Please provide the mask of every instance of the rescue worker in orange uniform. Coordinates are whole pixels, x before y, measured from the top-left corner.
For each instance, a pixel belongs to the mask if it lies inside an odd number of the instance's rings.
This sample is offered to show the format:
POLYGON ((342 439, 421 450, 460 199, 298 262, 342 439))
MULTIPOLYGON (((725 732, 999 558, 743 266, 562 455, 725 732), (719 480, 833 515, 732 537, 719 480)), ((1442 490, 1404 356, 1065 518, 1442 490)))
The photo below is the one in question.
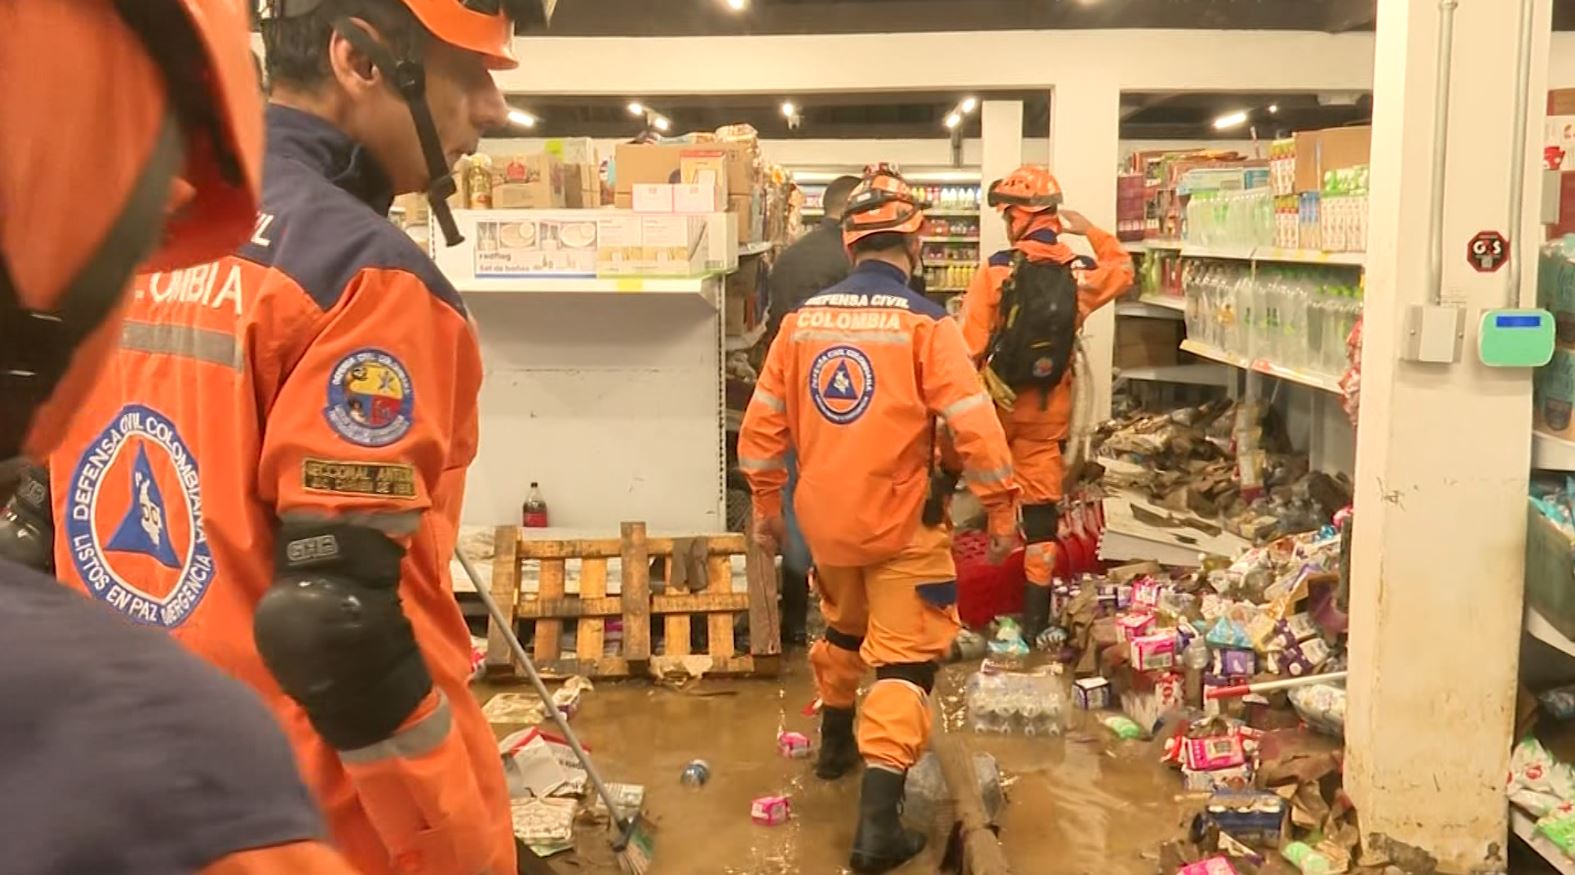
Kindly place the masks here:
POLYGON ((756 538, 773 553, 783 538, 782 496, 788 452, 796 450, 800 471, 794 503, 808 544, 817 562, 817 584, 828 629, 809 654, 823 711, 818 776, 834 780, 865 760, 859 819, 850 862, 854 872, 885 872, 922 851, 924 836, 904 830, 898 818, 905 774, 927 746, 931 720, 927 704, 939 661, 959 629, 949 526, 921 521, 937 450, 937 424, 950 428, 967 482, 987 507, 996 562, 1016 543, 1016 491, 1005 437, 969 359, 959 328, 941 306, 908 289, 909 276, 919 268, 924 211, 903 180, 885 170, 869 177, 852 196, 844 217, 844 240, 855 266, 850 276, 787 314, 766 360, 740 434, 740 464, 752 483, 756 538), (870 666, 876 673, 854 735, 855 699, 860 680, 870 666))
MULTIPOLYGON (((255 219, 262 147, 261 104, 250 58, 247 9, 237 0, 71 0, 11 0, 0 11, 0 127, 7 135, 0 152, 0 470, 14 471, 21 459, 41 460, 58 440, 121 334, 120 313, 136 265, 183 266, 218 257, 251 232, 255 219), (92 174, 62 173, 63 168, 92 165, 92 174)), ((137 625, 24 565, 46 565, 48 510, 42 482, 27 474, 20 499, 29 509, 0 519, 0 700, 0 834, 4 871, 51 875, 97 872, 223 875, 350 875, 341 855, 320 841, 321 822, 283 735, 253 692, 196 658, 158 630, 137 625)))
MULTIPOLYGON (((1134 274, 1131 258, 1114 236, 1092 225, 1080 214, 1060 208, 1064 197, 1057 179, 1044 166, 1026 165, 989 187, 988 202, 1003 214, 1012 248, 993 254, 971 283, 965 297, 963 333, 971 356, 988 370, 992 339, 998 337, 1004 323, 1002 310, 1003 288, 1013 276, 1018 260, 1065 266, 1071 274, 1067 288, 1075 291, 1068 325, 1075 333, 1092 312, 1112 301, 1130 287, 1134 274), (1093 259, 1077 255, 1061 238, 1063 234, 1085 235, 1094 250, 1093 259)), ((1047 626, 1056 562, 1060 504, 1064 496, 1062 442, 1068 438, 1073 392, 1073 371, 1062 362, 1064 376, 1051 387, 991 386, 1010 447, 1018 484, 1022 490, 1022 524, 1025 543, 1025 632, 1032 643, 1047 626)))
POLYGON ((513 873, 516 855, 505 781, 492 731, 468 690, 470 638, 451 588, 448 566, 456 537, 466 469, 476 453, 481 365, 477 338, 460 297, 419 246, 384 218, 396 192, 425 192, 448 242, 458 237, 445 199, 454 189, 451 165, 507 117, 492 71, 511 67, 515 18, 544 20, 552 4, 529 0, 265 0, 260 13, 270 91, 262 199, 249 239, 217 262, 139 276, 116 351, 50 463, 57 569, 63 579, 140 623, 166 629, 189 648, 260 692, 290 736, 301 769, 328 817, 334 842, 363 873, 513 873))

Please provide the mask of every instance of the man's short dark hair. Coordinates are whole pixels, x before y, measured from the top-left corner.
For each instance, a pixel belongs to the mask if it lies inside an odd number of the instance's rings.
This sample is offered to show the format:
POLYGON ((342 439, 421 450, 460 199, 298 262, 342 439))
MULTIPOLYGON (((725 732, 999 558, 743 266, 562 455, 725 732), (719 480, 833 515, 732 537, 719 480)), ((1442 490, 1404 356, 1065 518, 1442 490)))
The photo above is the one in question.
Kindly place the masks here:
POLYGON ((265 49, 266 79, 271 89, 281 84, 304 90, 313 90, 332 75, 327 49, 333 32, 332 21, 339 17, 359 18, 371 25, 397 57, 411 57, 424 30, 405 5, 397 0, 324 0, 321 4, 305 14, 265 20, 261 28, 265 49))
POLYGON ((829 183, 824 192, 822 202, 824 214, 830 218, 839 218, 845 210, 851 195, 860 183, 860 178, 853 176, 842 176, 829 183))
POLYGON ((850 248, 854 256, 867 253, 886 252, 906 249, 909 243, 910 235, 897 232, 883 232, 870 235, 855 242, 850 248))

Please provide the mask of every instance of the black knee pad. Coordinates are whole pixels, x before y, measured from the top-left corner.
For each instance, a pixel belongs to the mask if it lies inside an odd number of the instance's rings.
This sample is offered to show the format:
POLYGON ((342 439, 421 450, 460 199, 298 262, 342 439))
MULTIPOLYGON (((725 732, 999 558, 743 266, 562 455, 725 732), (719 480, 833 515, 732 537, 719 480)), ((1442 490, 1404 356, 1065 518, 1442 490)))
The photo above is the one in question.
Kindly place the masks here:
POLYGON ((923 663, 904 663, 881 666, 876 671, 877 680, 903 680, 918 686, 927 694, 932 691, 938 667, 936 662, 925 662, 923 663))
POLYGON ((861 648, 864 641, 864 636, 856 636, 841 632, 829 626, 825 629, 824 638, 832 646, 857 653, 861 648))
POLYGON ((1057 505, 1049 504, 1035 504, 1022 506, 1022 514, 1024 537, 1026 543, 1042 543, 1056 540, 1058 535, 1059 521, 1059 509, 1057 505))

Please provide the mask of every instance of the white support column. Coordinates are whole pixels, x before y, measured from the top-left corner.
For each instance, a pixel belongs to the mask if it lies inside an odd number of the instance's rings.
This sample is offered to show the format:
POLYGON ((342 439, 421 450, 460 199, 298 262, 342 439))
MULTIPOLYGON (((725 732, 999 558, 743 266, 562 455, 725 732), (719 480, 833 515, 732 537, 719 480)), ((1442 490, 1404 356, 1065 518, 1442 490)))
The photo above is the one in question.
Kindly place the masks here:
POLYGON ((987 201, 988 186, 995 180, 1003 178, 1022 164, 1023 146, 1023 102, 1015 100, 984 100, 981 107, 982 136, 981 185, 981 237, 980 250, 981 262, 995 252, 1006 249, 1009 245, 1004 225, 987 201))
MULTIPOLYGON (((1517 234, 1508 214, 1518 0, 1459 3, 1455 27, 1443 246, 1445 299, 1466 309, 1462 361, 1446 366, 1400 361, 1408 308, 1428 302, 1429 227, 1440 5, 1432 0, 1378 0, 1372 185, 1353 553, 1346 785, 1358 808, 1364 843, 1412 869, 1422 853, 1435 858, 1440 872, 1504 872, 1507 828, 1504 782, 1511 745, 1521 620, 1532 373, 1486 368, 1476 359, 1477 325, 1483 309, 1505 306, 1507 273, 1479 275, 1466 265, 1467 240, 1481 229, 1517 234)), ((1550 0, 1536 0, 1531 87, 1527 214, 1533 216, 1551 15, 1550 0)), ((1523 260, 1522 300, 1532 300, 1536 273, 1532 224, 1514 253, 1523 260)))
MULTIPOLYGON (((1119 108, 1120 90, 1114 78, 1089 77, 1056 83, 1051 102, 1051 168, 1065 191, 1067 207, 1082 213, 1094 224, 1114 233, 1116 214, 1116 171, 1119 158, 1119 108)), ((1094 415, 1096 422, 1110 418, 1111 405, 1115 319, 1114 307, 1105 307, 1093 314, 1082 329, 1094 385, 1094 415)), ((1069 237, 1084 253, 1091 252, 1080 240, 1069 237)))

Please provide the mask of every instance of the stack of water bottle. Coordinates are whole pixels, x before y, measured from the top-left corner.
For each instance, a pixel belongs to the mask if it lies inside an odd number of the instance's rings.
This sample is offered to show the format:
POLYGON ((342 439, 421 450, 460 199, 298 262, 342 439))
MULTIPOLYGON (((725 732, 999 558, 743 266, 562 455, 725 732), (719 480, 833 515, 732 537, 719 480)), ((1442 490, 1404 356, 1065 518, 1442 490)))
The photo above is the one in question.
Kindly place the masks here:
POLYGON ((1246 189, 1197 191, 1192 194, 1186 209, 1185 243, 1213 247, 1248 248, 1275 245, 1274 200, 1268 187, 1246 189))
POLYGON ((974 673, 966 685, 966 703, 971 727, 978 733, 1019 734, 1026 736, 1058 735, 1064 730, 1066 701, 1059 678, 1050 676, 974 673))
POLYGON ((1195 260, 1184 263, 1182 281, 1186 302, 1187 336, 1208 346, 1251 360, 1265 360, 1281 366, 1337 376, 1345 370, 1347 362, 1346 340, 1361 315, 1363 294, 1360 270, 1353 267, 1252 264, 1242 262, 1195 260))

